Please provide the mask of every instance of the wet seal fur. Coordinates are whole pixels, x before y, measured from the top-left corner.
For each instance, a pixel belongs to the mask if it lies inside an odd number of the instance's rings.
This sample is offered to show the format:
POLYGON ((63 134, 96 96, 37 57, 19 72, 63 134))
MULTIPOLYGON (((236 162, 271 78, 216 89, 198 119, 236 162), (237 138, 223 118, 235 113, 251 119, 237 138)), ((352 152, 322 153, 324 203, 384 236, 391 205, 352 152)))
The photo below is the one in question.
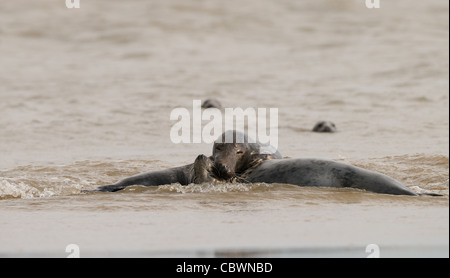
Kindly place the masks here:
POLYGON ((175 183, 179 183, 183 185, 187 185, 193 183, 199 184, 209 182, 219 182, 220 180, 214 177, 212 173, 213 171, 213 163, 210 157, 206 157, 205 155, 199 155, 196 159, 194 163, 183 166, 145 173, 132 176, 124 179, 114 184, 100 186, 94 191, 109 192, 115 192, 124 189, 129 186, 133 185, 156 186, 175 183))
POLYGON ((231 130, 224 133, 214 142, 213 149, 212 159, 214 162, 214 168, 213 166, 215 176, 226 181, 231 181, 250 168, 255 167, 265 160, 282 159, 282 156, 277 149, 269 144, 264 144, 248 136, 244 133, 235 130, 231 130), (231 138, 233 142, 227 142, 231 138))
POLYGON ((100 186, 94 191, 107 192, 115 192, 124 189, 129 186, 136 185, 151 186, 155 186, 175 183, 179 183, 183 185, 187 185, 193 183, 194 163, 178 167, 161 170, 153 171, 132 176, 119 181, 113 184, 100 186))
POLYGON ((242 181, 254 183, 257 182, 290 184, 304 186, 350 188, 355 188, 377 193, 397 195, 407 195, 416 196, 418 195, 394 179, 383 174, 343 163, 329 160, 313 159, 282 159, 284 160, 265 161, 256 167, 250 169, 240 177, 242 181))

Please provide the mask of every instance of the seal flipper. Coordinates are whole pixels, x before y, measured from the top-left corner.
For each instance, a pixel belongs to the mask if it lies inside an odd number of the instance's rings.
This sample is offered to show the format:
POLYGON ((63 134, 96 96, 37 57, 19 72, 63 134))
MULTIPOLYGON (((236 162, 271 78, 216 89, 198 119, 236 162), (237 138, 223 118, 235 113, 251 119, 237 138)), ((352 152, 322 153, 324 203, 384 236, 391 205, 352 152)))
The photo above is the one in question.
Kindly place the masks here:
POLYGON ((425 196, 440 197, 444 197, 445 195, 437 193, 428 192, 426 193, 416 193, 420 196, 425 196))
POLYGON ((101 192, 115 192, 121 190, 125 188, 125 186, 119 186, 115 184, 109 184, 111 185, 107 185, 99 186, 98 188, 90 190, 83 190, 79 193, 84 193, 101 192))
POLYGON ((125 188, 127 186, 112 184, 110 185, 105 185, 101 186, 94 190, 90 191, 91 192, 114 192, 119 191, 125 188))

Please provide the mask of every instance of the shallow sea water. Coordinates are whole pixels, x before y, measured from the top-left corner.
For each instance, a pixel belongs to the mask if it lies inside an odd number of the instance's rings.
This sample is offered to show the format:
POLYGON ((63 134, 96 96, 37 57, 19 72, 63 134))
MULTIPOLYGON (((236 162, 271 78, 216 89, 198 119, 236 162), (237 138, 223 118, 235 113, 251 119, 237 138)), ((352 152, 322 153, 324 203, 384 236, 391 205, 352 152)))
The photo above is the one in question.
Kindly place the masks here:
POLYGON ((65 246, 73 243, 79 245, 82 256, 198 256, 365 257, 367 244, 379 244, 382 256, 448 256, 449 132, 449 27, 449 4, 445 1, 382 1, 381 9, 367 9, 363 1, 347 0, 293 1, 190 1, 82 1, 81 9, 66 9, 63 1, 33 1, 17 0, 0 2, 0 257, 43 256, 66 257, 65 246), (170 112, 177 107, 192 109, 192 100, 216 97, 226 107, 279 108, 279 150, 286 157, 310 157, 336 160, 386 174, 400 181, 417 193, 436 192, 445 197, 416 197, 390 196, 346 189, 310 188, 269 184, 169 185, 154 189, 135 186, 114 194, 80 192, 139 173, 191 163, 199 153, 211 154, 211 144, 173 144, 170 138, 170 112), (339 132, 331 134, 312 133, 311 129, 318 120, 330 120, 336 123, 339 132))

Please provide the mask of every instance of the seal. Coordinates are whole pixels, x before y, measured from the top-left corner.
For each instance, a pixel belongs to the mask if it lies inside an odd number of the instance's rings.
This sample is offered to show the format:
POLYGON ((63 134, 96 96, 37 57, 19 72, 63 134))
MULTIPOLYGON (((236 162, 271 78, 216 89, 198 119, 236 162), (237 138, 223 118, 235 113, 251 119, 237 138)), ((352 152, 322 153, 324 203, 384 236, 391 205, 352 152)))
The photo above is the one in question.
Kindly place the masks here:
POLYGON ((236 131, 227 131, 220 136, 214 143, 213 148, 213 156, 209 157, 200 154, 193 163, 178 167, 138 174, 121 180, 114 184, 104 185, 99 187, 93 191, 109 192, 113 192, 121 190, 132 185, 155 186, 176 183, 183 185, 187 185, 193 183, 218 182, 232 182, 236 177, 236 173, 241 173, 265 160, 282 158, 281 154, 271 145, 264 144, 248 136, 244 133, 236 131), (224 143, 231 138, 232 143, 224 143))
POLYGON ((266 156, 259 145, 254 146, 248 143, 236 143, 239 137, 241 142, 249 138, 244 134, 233 131, 236 141, 228 143, 223 143, 226 132, 214 144, 212 159, 214 160, 215 177, 222 180, 246 183, 253 183, 257 182, 290 184, 302 186, 353 188, 379 193, 398 195, 409 195, 414 196, 418 195, 399 182, 386 175, 343 163, 329 160, 311 159, 272 159, 274 158, 282 158, 278 151, 272 153, 266 156))
POLYGON ((206 99, 202 104, 201 107, 205 109, 211 108, 215 108, 220 109, 222 108, 221 102, 214 98, 208 98, 210 99, 206 99))
POLYGON ((134 185, 155 186, 167 184, 178 183, 182 185, 187 185, 193 183, 199 184, 209 182, 218 182, 221 180, 214 178, 213 171, 214 164, 211 157, 209 157, 202 154, 195 159, 194 163, 178 167, 144 173, 132 176, 124 179, 114 184, 100 186, 94 191, 109 192, 113 192, 121 190, 129 186, 134 185))
POLYGON ((336 125, 333 122, 329 121, 320 121, 316 123, 312 130, 314 132, 328 132, 332 133, 337 131, 336 125))
POLYGON ((383 174, 343 163, 329 160, 303 158, 299 159, 283 159, 280 153, 273 146, 261 143, 249 137, 244 133, 232 130, 224 133, 214 142, 212 156, 199 155, 193 164, 146 173, 130 177, 113 184, 99 187, 96 191, 117 191, 131 185, 137 185, 154 186, 175 183, 186 185, 191 183, 220 182, 256 183, 257 182, 290 184, 302 186, 348 188, 355 188, 377 193, 399 195, 406 195, 415 196, 420 195, 443 196, 435 193, 416 194, 397 180, 383 174))

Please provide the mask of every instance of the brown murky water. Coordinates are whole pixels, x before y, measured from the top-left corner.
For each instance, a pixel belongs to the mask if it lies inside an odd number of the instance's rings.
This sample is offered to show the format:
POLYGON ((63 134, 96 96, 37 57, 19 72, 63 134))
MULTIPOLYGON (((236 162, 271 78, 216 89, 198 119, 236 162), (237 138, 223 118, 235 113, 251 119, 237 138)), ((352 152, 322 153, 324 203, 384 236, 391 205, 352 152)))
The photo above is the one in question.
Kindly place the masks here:
POLYGON ((380 246, 381 256, 448 256, 449 122, 449 36, 449 5, 447 1, 381 1, 381 9, 367 9, 362 0, 280 1, 251 0, 247 1, 81 1, 81 9, 67 9, 62 1, 47 0, 31 1, 0 1, 0 256, 67 256, 65 246, 77 243, 83 256, 366 256, 365 247, 372 242, 380 246), (216 97, 227 107, 279 108, 279 150, 286 157, 313 157, 334 159, 393 176, 416 192, 430 191, 446 195, 438 198, 389 196, 351 190, 257 184, 191 185, 186 187, 171 185, 154 188, 133 187, 116 194, 79 194, 82 190, 113 182, 133 174, 191 163, 199 153, 211 154, 211 144, 173 144, 169 137, 173 123, 168 116, 174 107, 192 108, 192 100, 216 97), (315 122, 323 119, 337 123, 338 132, 333 134, 310 133, 315 122))

